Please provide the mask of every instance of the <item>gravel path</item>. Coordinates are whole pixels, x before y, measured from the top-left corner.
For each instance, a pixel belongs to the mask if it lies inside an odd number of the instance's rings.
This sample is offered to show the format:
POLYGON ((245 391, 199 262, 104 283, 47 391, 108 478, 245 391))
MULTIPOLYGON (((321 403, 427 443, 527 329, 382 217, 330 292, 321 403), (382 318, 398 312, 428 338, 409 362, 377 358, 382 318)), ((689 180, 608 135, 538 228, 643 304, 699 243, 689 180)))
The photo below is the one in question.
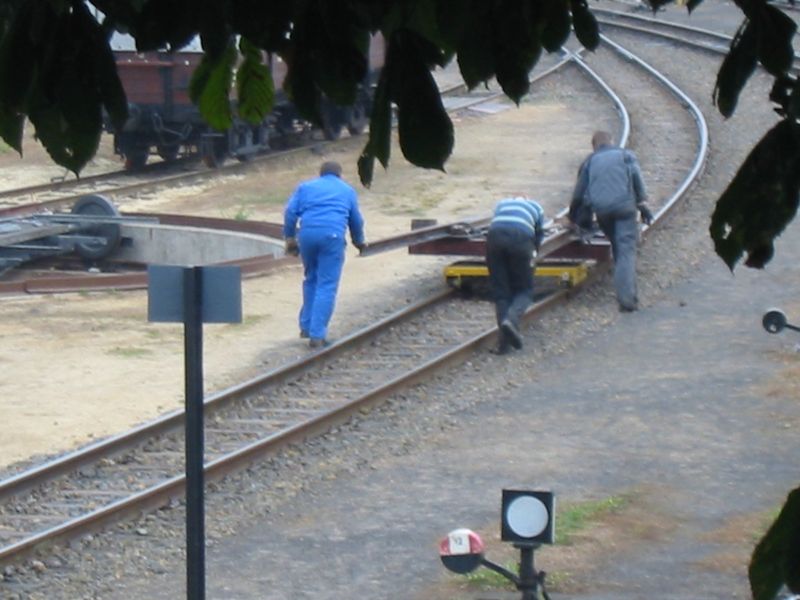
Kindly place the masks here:
MULTIPOLYGON (((540 550, 538 566, 552 572, 569 571, 572 576, 557 586, 553 598, 630 599, 747 598, 743 553, 753 545, 753 522, 777 506, 796 480, 800 410, 778 385, 797 361, 791 337, 768 336, 760 327, 760 316, 769 305, 782 306, 790 316, 800 314, 792 289, 800 280, 800 267, 791 259, 800 248, 800 230, 795 226, 780 239, 775 260, 765 272, 738 270, 733 277, 710 251, 706 222, 714 201, 748 149, 774 119, 764 102, 765 78, 750 86, 731 124, 724 124, 709 104, 715 61, 678 50, 666 54, 655 46, 646 57, 676 79, 703 106, 711 128, 712 154, 701 184, 643 248, 639 270, 643 310, 633 315, 618 315, 607 278, 526 332, 526 351, 505 358, 479 353, 470 362, 414 389, 342 430, 212 488, 207 512, 209 521, 208 598, 422 599, 518 597, 518 593, 470 591, 441 568, 435 544, 448 530, 462 525, 480 531, 490 543, 490 557, 503 550, 497 540, 500 489, 515 485, 555 490, 561 504, 622 494, 631 496, 635 520, 626 533, 613 526, 595 540, 600 552, 575 557, 557 547, 540 550)), ((180 598, 183 594, 181 509, 178 505, 104 534, 90 536, 24 567, 7 567, 0 589, 4 598, 180 598)))

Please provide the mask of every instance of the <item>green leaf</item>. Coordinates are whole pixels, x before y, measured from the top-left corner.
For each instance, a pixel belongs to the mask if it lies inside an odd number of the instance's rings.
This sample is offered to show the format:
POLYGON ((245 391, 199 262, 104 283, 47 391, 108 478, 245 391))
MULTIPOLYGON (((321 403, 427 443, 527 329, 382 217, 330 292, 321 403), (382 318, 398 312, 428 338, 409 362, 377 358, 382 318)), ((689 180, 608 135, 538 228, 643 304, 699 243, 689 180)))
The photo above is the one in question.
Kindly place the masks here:
POLYGON ((688 13, 692 13, 702 2, 702 0, 688 0, 686 5, 687 7, 687 11, 688 13))
POLYGON ((398 107, 398 128, 400 147, 405 158, 416 166, 444 170, 444 164, 452 151, 454 141, 453 126, 443 106, 437 85, 428 67, 420 55, 407 50, 416 46, 414 42, 417 33, 409 32, 396 32, 397 37, 405 38, 399 45, 407 51, 398 56, 399 64, 397 69, 392 72, 391 90, 398 107))
POLYGON ((753 23, 748 21, 742 25, 731 43, 731 47, 719 70, 713 95, 713 99, 721 114, 727 118, 733 114, 738 101, 738 97, 745 84, 754 71, 757 65, 757 42, 756 29, 753 23))
POLYGON ((508 97, 518 104, 522 97, 528 93, 530 85, 530 72, 539 58, 541 51, 539 37, 534 33, 541 24, 530 10, 530 5, 513 0, 500 7, 495 16, 495 41, 493 51, 497 80, 508 97))
POLYGON ((751 558, 748 572, 751 589, 754 600, 773 600, 784 584, 794 593, 800 592, 800 487, 790 492, 782 509, 775 521, 756 547, 751 558))
POLYGON ((717 202, 713 213, 709 230, 717 253, 732 270, 746 252, 747 256, 745 264, 749 267, 762 268, 771 258, 774 252, 773 241, 796 214, 800 189, 800 143, 796 126, 789 120, 783 120, 766 134, 753 149, 717 202))
POLYGON ((128 106, 126 96, 116 69, 115 59, 102 30, 95 19, 91 15, 85 5, 81 4, 75 7, 73 17, 76 34, 85 39, 85 46, 83 52, 90 57, 87 62, 91 65, 93 72, 91 78, 98 91, 99 99, 115 128, 121 130, 128 118, 128 106))
MULTIPOLYGON (((218 61, 209 64, 208 70, 204 70, 201 75, 204 81, 203 85, 193 77, 190 88, 193 94, 198 93, 197 104, 203 119, 212 127, 221 131, 228 129, 232 123, 232 115, 230 99, 230 92, 233 74, 233 69, 237 54, 235 48, 231 45, 218 61)), ((208 55, 204 55, 201 65, 212 60, 208 55)))
POLYGON ((198 32, 200 28, 199 18, 200 14, 195 3, 190 0, 147 0, 139 13, 136 21, 131 28, 131 33, 136 39, 137 49, 141 52, 170 48, 180 48, 186 45, 198 32))
POLYGON ((371 186, 374 170, 374 159, 378 158, 385 169, 388 165, 391 149, 392 112, 391 105, 391 92, 390 87, 396 62, 397 45, 392 43, 387 43, 386 59, 384 67, 381 72, 373 99, 368 140, 358 161, 358 170, 361 183, 367 187, 371 186))
MULTIPOLYGON (((39 53, 30 31, 33 26, 33 21, 37 19, 37 5, 32 2, 27 2, 17 12, 8 32, 4 35, 0 44, 0 106, 8 114, 13 114, 24 110, 26 101, 38 72, 37 63, 40 59, 39 53)), ((55 22, 55 14, 45 10, 45 17, 55 22)))
POLYGON ((0 103, 0 137, 11 147, 22 155, 22 142, 24 131, 25 116, 21 113, 9 111, 0 103))
POLYGON ((593 51, 598 47, 600 39, 598 26, 595 16, 589 11, 586 0, 571 0, 572 20, 576 36, 582 45, 586 48, 593 51))
POLYGON ((774 76, 778 76, 788 71, 792 64, 794 57, 794 52, 792 43, 797 27, 796 23, 779 9, 773 6, 765 4, 759 10, 757 23, 758 41, 757 47, 758 51, 758 59, 768 72, 774 76))
POLYGON ((382 71, 374 95, 370 121, 368 146, 370 155, 378 158, 384 168, 388 166, 391 150, 392 112, 390 83, 393 72, 393 63, 388 62, 382 71))
POLYGON ((374 156, 372 155, 365 149, 360 156, 357 162, 359 177, 361 182, 365 187, 369 188, 372 182, 374 173, 374 156))
POLYGON ((569 37, 571 29, 571 24, 567 1, 565 0, 540 0, 540 5, 543 10, 540 20, 544 26, 541 32, 540 40, 543 47, 549 52, 554 52, 559 50, 569 37))
POLYGON ((297 45, 289 55, 283 56, 287 64, 287 70, 283 85, 284 90, 292 101, 299 114, 304 118, 318 127, 322 127, 322 120, 320 112, 321 102, 321 94, 313 79, 313 65, 306 46, 297 45))
POLYGON ((491 11, 491 3, 480 0, 472 3, 472 9, 465 27, 464 35, 457 49, 457 60, 461 75, 469 90, 483 82, 487 81, 493 77, 495 73, 493 45, 493 19, 491 11))
POLYGON ((672 3, 674 0, 646 0, 650 6, 653 13, 655 13, 664 6, 672 3))
POLYGON ((254 124, 262 122, 272 110, 274 104, 275 94, 272 76, 269 67, 263 63, 261 53, 258 48, 244 37, 242 37, 239 46, 244 58, 237 71, 236 80, 238 104, 238 113, 244 119, 254 124))
POLYGON ((286 32, 290 31, 294 9, 294 2, 290 0, 272 0, 268 2, 261 0, 238 0, 231 5, 231 25, 233 30, 239 32, 261 48, 269 52, 280 52, 286 47, 286 32))
POLYGON ((472 0, 440 0, 436 5, 436 17, 437 24, 443 43, 449 51, 456 51, 460 46, 466 31, 469 15, 471 11, 472 0))

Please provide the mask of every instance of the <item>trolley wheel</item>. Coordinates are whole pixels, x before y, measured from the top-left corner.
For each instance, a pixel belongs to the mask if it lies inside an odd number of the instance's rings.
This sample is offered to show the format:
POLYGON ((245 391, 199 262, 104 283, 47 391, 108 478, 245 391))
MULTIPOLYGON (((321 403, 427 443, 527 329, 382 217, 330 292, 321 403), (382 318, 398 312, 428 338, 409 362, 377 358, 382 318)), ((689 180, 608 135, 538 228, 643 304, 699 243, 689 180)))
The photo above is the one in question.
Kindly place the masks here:
MULTIPOLYGON (((105 243, 98 243, 82 242, 77 244, 75 248, 77 253, 83 258, 93 260, 98 260, 109 256, 119 245, 121 238, 121 226, 116 223, 104 223, 91 226, 85 230, 84 234, 105 239, 105 243)), ((72 214, 98 216, 115 217, 121 215, 113 203, 105 197, 100 195, 87 195, 78 199, 71 209, 72 214)))

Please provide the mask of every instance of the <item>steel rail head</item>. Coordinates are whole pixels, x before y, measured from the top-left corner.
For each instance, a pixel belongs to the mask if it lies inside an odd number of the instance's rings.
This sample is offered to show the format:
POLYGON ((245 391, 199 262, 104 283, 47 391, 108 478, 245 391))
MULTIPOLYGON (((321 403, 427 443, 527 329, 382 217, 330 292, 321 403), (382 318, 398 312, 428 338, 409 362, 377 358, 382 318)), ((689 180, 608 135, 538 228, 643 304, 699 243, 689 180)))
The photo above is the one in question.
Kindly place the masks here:
MULTIPOLYGON (((696 180, 699 176, 707 159, 708 149, 708 127, 702 112, 686 93, 664 75, 642 59, 610 39, 606 36, 601 34, 601 40, 616 51, 649 73, 662 83, 689 111, 695 121, 698 133, 698 148, 691 169, 677 189, 669 196, 653 216, 654 223, 670 210, 696 180)), ((651 226, 644 226, 646 231, 651 226)))

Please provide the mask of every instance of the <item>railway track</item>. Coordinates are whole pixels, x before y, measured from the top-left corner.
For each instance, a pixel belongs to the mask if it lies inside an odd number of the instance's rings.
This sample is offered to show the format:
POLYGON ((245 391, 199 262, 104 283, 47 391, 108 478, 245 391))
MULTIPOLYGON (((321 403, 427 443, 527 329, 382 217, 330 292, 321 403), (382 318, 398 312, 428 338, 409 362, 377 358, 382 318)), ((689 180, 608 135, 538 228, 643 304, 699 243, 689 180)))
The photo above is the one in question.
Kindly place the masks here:
MULTIPOLYGON (((206 398, 206 479, 216 480, 261 458, 333 427, 448 364, 462 361, 478 348, 493 342, 497 331, 486 303, 465 300, 450 290, 436 294, 343 339, 325 349, 206 398)), ((79 535, 127 515, 159 506, 183 493, 183 411, 177 411, 135 429, 6 477, 0 484, 0 562, 12 562, 44 544, 79 535)), ((708 144, 702 114, 686 96, 606 37, 605 48, 585 64, 573 54, 569 59, 605 82, 604 93, 616 88, 616 103, 629 113, 634 148, 639 144, 658 144, 653 151, 666 154, 643 164, 659 197, 654 228, 697 177, 708 144), (638 99, 625 94, 613 79, 634 74, 665 88, 638 99), (654 119, 645 108, 654 104, 692 113, 682 117, 681 138, 676 139, 674 121, 654 119), (677 157, 692 149, 685 161, 677 157)), ((553 227, 542 248, 544 256, 571 244, 580 247, 566 229, 553 227)), ((561 289, 541 296, 526 317, 537 318, 553 305, 568 298, 573 290, 561 289)))
MULTIPOLYGON (((608 32, 615 31, 622 31, 635 34, 643 34, 666 43, 677 44, 721 56, 727 54, 733 37, 729 35, 708 29, 674 22, 659 18, 654 18, 622 11, 598 8, 593 10, 603 30, 608 32)), ((796 75, 800 72, 800 57, 796 53, 792 73, 796 75)), ((784 10, 790 5, 781 5, 780 9, 784 10)))
MULTIPOLYGON (((62 179, 9 190, 0 190, 0 217, 11 217, 39 211, 57 209, 72 203, 83 195, 94 194, 109 196, 124 208, 125 198, 136 193, 149 192, 165 187, 199 182, 212 178, 243 173, 255 167, 299 153, 306 152, 313 147, 333 146, 347 142, 350 138, 344 138, 328 141, 316 139, 311 135, 304 135, 293 141, 282 144, 290 147, 255 156, 245 162, 230 162, 212 170, 204 166, 198 157, 166 162, 154 163, 136 171, 123 170, 97 174, 74 179, 62 179)), ((453 112, 501 97, 503 93, 496 89, 479 89, 468 92, 464 84, 446 84, 446 78, 440 87, 447 109, 453 112)), ((542 57, 544 71, 536 75, 534 80, 545 76, 561 65, 558 57, 542 57)))

